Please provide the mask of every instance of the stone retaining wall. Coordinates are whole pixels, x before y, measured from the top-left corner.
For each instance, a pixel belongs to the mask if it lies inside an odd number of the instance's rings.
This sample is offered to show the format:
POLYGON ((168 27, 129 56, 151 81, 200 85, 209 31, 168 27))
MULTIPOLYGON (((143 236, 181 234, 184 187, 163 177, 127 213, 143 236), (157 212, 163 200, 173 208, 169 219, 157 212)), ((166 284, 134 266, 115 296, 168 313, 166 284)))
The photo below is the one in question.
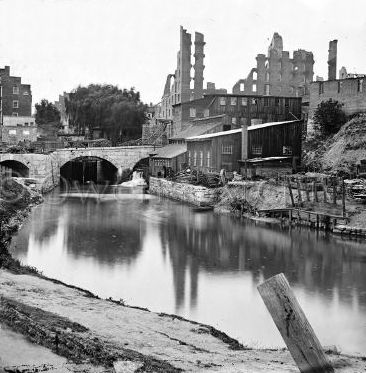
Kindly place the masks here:
POLYGON ((205 187, 199 186, 195 186, 190 184, 173 182, 162 178, 158 178, 150 177, 150 185, 149 190, 151 194, 158 195, 181 201, 190 203, 198 206, 201 205, 213 205, 216 200, 217 193, 215 189, 209 189, 205 187))

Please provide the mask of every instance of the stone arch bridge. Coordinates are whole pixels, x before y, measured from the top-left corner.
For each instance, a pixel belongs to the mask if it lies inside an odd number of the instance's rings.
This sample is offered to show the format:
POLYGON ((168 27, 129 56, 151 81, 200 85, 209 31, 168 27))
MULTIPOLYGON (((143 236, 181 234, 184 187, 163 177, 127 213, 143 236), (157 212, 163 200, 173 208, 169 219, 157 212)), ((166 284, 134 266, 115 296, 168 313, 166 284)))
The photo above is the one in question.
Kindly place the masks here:
POLYGON ((69 148, 61 149, 49 154, 36 154, 32 153, 20 154, 16 154, 6 153, 0 154, 0 166, 4 166, 16 170, 26 170, 24 174, 19 176, 24 176, 35 179, 42 184, 45 189, 48 189, 59 183, 60 172, 60 168, 68 162, 83 157, 93 157, 108 161, 120 171, 133 168, 141 159, 147 158, 151 154, 155 152, 156 147, 152 145, 145 146, 106 147, 96 148, 69 148))

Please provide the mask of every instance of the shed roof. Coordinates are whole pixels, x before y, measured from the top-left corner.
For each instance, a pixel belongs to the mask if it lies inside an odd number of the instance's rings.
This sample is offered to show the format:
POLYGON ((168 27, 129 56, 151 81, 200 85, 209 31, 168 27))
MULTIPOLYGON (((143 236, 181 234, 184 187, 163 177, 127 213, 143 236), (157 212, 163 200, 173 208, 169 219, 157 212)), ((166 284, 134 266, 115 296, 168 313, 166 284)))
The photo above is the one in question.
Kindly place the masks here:
POLYGON ((195 140, 203 140, 221 136, 231 135, 234 134, 239 133, 243 130, 240 128, 232 130, 218 132, 214 133, 204 134, 199 136, 195 136, 187 138, 188 142, 190 140, 194 141, 195 140))
POLYGON ((171 138, 173 140, 182 139, 186 139, 190 137, 198 136, 206 133, 206 132, 211 130, 218 126, 219 123, 215 122, 217 123, 208 123, 193 125, 191 125, 187 128, 181 131, 171 138))
MULTIPOLYGON (((208 139, 221 136, 230 135, 234 134, 239 133, 242 131, 242 127, 237 129, 231 130, 218 132, 214 133, 204 134, 199 136, 195 136, 187 138, 188 142, 190 140, 194 141, 195 139, 196 141, 208 139)), ((297 122, 302 122, 299 120, 294 120, 292 121, 272 122, 254 125, 248 126, 248 131, 250 131, 268 127, 271 127, 285 124, 289 124, 297 122)))
POLYGON ((185 153, 187 150, 187 145, 185 144, 171 144, 158 149, 157 151, 153 156, 152 158, 168 158, 170 159, 185 153))

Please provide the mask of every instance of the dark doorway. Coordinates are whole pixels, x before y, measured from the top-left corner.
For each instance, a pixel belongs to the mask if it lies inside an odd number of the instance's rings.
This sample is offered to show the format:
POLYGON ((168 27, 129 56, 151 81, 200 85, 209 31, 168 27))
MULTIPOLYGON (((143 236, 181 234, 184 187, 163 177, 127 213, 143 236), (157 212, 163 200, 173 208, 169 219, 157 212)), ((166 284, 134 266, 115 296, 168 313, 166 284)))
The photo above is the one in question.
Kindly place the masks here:
POLYGON ((60 176, 65 179, 69 181, 77 181, 82 184, 90 182, 99 183, 104 183, 107 181, 111 183, 116 181, 117 172, 117 168, 112 164, 108 161, 97 157, 80 157, 68 162, 60 168, 60 176))
POLYGON ((29 168, 21 162, 13 160, 5 160, 7 161, 0 162, 1 174, 4 174, 11 177, 29 177, 29 168))

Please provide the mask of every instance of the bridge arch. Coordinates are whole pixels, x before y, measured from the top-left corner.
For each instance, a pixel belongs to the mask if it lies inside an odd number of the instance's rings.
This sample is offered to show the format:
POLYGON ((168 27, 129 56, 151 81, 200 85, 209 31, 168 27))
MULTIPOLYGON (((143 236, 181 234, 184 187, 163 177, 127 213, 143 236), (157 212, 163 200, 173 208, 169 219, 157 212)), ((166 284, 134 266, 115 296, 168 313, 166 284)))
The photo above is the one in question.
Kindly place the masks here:
POLYGON ((118 169, 115 164, 103 157, 88 155, 80 155, 62 163, 64 164, 60 165, 60 177, 69 181, 77 181, 81 183, 92 182, 96 183, 109 182, 115 182, 117 179, 118 169))
POLYGON ((0 160, 0 164, 1 170, 7 174, 12 177, 29 177, 30 173, 30 170, 26 163, 26 162, 15 159, 8 159, 4 160, 0 160))

